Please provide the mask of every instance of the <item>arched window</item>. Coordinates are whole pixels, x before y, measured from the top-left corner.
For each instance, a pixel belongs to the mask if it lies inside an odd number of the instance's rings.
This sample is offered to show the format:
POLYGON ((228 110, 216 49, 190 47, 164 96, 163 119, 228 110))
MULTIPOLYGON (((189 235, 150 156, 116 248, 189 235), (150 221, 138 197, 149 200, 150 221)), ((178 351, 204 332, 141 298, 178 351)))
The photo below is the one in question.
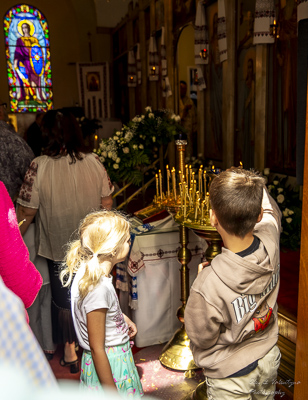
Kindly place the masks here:
POLYGON ((51 74, 49 39, 49 31, 46 19, 42 13, 37 9, 29 5, 22 4, 15 6, 8 11, 4 18, 4 26, 5 44, 9 90, 10 106, 12 112, 35 112, 46 111, 53 108, 53 96, 51 74))

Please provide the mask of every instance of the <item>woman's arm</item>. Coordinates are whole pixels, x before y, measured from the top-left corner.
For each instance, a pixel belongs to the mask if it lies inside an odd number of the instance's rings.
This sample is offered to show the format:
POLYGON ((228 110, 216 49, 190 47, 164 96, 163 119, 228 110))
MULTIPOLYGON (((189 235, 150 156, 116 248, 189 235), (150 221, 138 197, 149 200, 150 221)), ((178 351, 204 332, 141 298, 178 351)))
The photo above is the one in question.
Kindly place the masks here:
POLYGON ((95 310, 87 314, 87 327, 88 331, 89 343, 96 372, 100 381, 102 385, 105 385, 111 388, 116 389, 111 369, 107 355, 105 349, 105 328, 107 308, 95 310))
POLYGON ((19 205, 18 204, 17 213, 17 217, 18 223, 19 223, 24 220, 25 220, 20 226, 20 231, 23 236, 26 232, 29 226, 33 220, 37 212, 37 209, 33 208, 29 208, 19 205))
POLYGON ((101 199, 101 207, 104 209, 111 210, 113 202, 111 193, 109 196, 103 197, 101 199))

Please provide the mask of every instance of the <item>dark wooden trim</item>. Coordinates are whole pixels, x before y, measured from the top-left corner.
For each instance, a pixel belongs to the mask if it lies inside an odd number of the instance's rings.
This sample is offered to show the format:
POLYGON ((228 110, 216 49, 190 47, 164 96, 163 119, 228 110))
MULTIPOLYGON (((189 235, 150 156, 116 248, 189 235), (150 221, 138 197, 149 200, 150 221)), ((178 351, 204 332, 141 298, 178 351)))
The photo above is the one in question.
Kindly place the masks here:
POLYGON ((96 31, 97 34, 108 34, 112 35, 111 34, 113 30, 112 28, 104 27, 101 26, 97 26, 96 31))

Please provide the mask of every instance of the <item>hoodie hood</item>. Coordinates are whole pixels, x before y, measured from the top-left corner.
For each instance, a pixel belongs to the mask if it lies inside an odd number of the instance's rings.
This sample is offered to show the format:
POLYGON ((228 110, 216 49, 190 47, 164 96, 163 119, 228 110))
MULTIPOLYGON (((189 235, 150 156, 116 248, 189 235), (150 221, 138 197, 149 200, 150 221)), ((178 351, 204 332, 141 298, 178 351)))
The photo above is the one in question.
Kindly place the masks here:
POLYGON ((223 247, 222 250, 222 256, 216 256, 211 265, 214 272, 224 284, 237 293, 246 294, 253 294, 260 293, 270 284, 273 274, 277 269, 277 258, 278 254, 273 241, 268 238, 264 238, 261 232, 255 231, 254 233, 260 240, 259 248, 253 253, 245 257, 242 257, 223 247))

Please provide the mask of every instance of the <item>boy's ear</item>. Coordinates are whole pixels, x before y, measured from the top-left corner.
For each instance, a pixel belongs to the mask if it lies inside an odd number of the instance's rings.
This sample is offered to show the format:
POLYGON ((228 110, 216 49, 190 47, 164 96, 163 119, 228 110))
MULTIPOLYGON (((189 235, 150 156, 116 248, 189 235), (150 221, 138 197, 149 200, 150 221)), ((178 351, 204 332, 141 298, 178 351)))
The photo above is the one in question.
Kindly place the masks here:
POLYGON ((261 211, 258 217, 257 222, 257 223, 261 221, 263 217, 263 209, 261 206, 261 211))
POLYGON ((210 220, 211 226, 216 227, 218 223, 218 221, 215 213, 212 209, 208 210, 210 211, 210 220))

